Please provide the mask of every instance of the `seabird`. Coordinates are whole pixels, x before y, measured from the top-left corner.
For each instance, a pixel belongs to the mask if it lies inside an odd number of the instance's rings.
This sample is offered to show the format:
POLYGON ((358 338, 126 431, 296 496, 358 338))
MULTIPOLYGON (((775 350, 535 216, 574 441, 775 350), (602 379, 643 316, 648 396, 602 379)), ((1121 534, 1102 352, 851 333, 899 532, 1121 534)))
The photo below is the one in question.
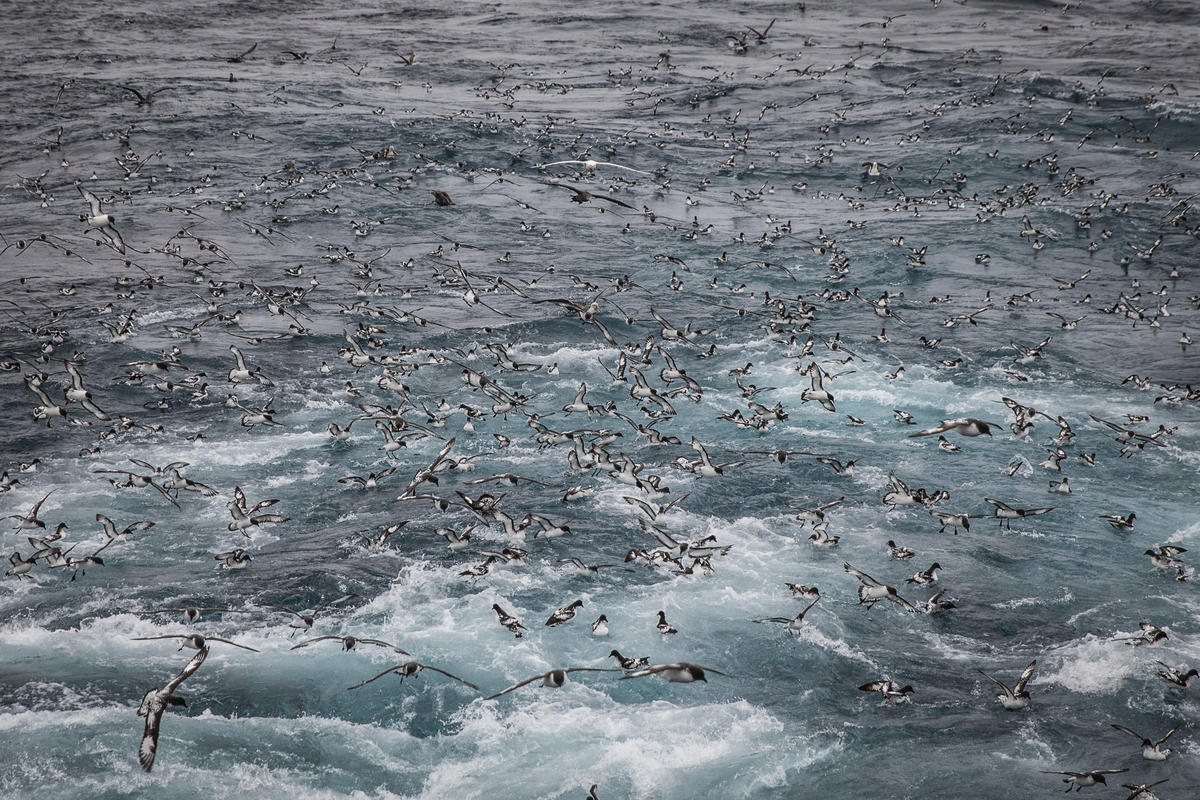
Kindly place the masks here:
POLYGON ((998 500, 990 498, 983 499, 994 507, 994 518, 998 519, 1003 527, 1010 527, 1010 520, 1024 517, 1045 514, 1053 510, 1053 507, 1023 509, 1012 507, 998 500))
POLYGON ((848 563, 843 563, 843 570, 853 575, 859 580, 858 595, 860 604, 867 604, 869 609, 878 601, 886 599, 896 603, 912 613, 918 611, 911 603, 899 596, 895 588, 882 583, 857 569, 848 563))
POLYGON ((711 673, 728 677, 728 674, 715 669, 686 662, 678 662, 669 664, 654 665, 622 676, 620 680, 624 680, 644 677, 652 675, 658 675, 668 682, 689 683, 699 681, 707 682, 706 673, 711 673))
POLYGON ((1099 518, 1109 522, 1110 526, 1117 530, 1127 531, 1133 529, 1136 516, 1136 512, 1130 512, 1126 515, 1113 514, 1107 515, 1101 515, 1099 518))
POLYGON ((1129 637, 1118 637, 1116 641, 1126 641, 1132 646, 1136 647, 1146 645, 1153 645, 1169 638, 1167 633, 1164 630, 1150 622, 1143 621, 1138 624, 1142 633, 1129 637))
POLYGON ((1187 551, 1185 548, 1173 545, 1161 545, 1156 549, 1148 549, 1144 551, 1144 554, 1149 556, 1152 564, 1159 569, 1171 570, 1179 568, 1183 563, 1176 556, 1187 551))
POLYGON ((909 583, 922 585, 936 582, 939 579, 937 574, 941 567, 936 561, 927 569, 916 573, 911 577, 906 579, 906 583, 909 583))
POLYGON ((620 670, 608 668, 598 668, 576 667, 577 668, 556 669, 531 677, 483 699, 488 700, 500 697, 535 681, 541 680, 543 686, 554 688, 561 688, 567 681, 567 674, 574 672, 615 672, 620 670))
POLYGON ((957 607, 953 602, 941 599, 947 590, 941 590, 936 593, 927 600, 924 611, 927 615, 953 609, 957 607))
POLYGON ((1015 685, 1012 689, 998 679, 982 670, 976 670, 998 685, 1003 690, 1001 694, 996 695, 997 699, 1006 710, 1022 710, 1029 704, 1030 695, 1025 689, 1032 676, 1037 664, 1035 659, 1024 669, 1015 685))
POLYGON ((863 684, 858 687, 859 691, 874 692, 879 692, 883 698, 883 704, 896 704, 904 702, 911 702, 909 695, 915 692, 914 688, 910 685, 901 685, 889 679, 884 678, 863 684))
POLYGON ((1165 760, 1172 752, 1170 748, 1164 748, 1160 746, 1177 731, 1179 726, 1174 727, 1158 740, 1153 741, 1125 726, 1117 724, 1112 724, 1113 728, 1138 739, 1141 743, 1143 759, 1157 761, 1165 760))
POLYGON ((98 196, 81 185, 76 184, 78 190, 89 205, 90 213, 80 217, 81 221, 85 221, 89 227, 96 228, 107 241, 109 245, 123 255, 126 253, 126 246, 120 234, 114 226, 115 220, 114 216, 103 211, 102 202, 98 196))
POLYGON ((1072 790, 1079 791, 1086 786, 1091 786, 1098 783, 1107 785, 1105 775, 1110 774, 1117 774, 1127 772, 1127 768, 1113 770, 1096 770, 1085 772, 1057 771, 1041 771, 1045 774, 1055 774, 1068 776, 1062 779, 1068 786, 1068 793, 1072 790))
POLYGON ((1160 798, 1149 790, 1153 787, 1169 781, 1165 778, 1153 783, 1136 785, 1132 784, 1120 784, 1124 788, 1128 789, 1132 792, 1125 800, 1160 800, 1160 798))
POLYGON ((984 435, 991 436, 991 428, 1001 429, 1002 425, 972 418, 943 419, 940 424, 934 427, 922 430, 908 436, 913 438, 941 434, 951 431, 964 436, 973 437, 984 435))
POLYGON ((333 599, 329 600, 310 610, 299 612, 286 607, 274 605, 268 607, 293 615, 297 618, 288 625, 292 630, 288 637, 294 636, 298 631, 311 629, 317 615, 328 606, 339 604, 358 597, 357 593, 349 593, 333 599))
POLYGON ((523 631, 528 630, 520 622, 518 618, 508 613, 498 604, 493 604, 492 608, 496 615, 500 624, 511 632, 515 638, 523 638, 523 631))
POLYGON ((133 637, 133 640, 148 640, 177 639, 181 640, 179 651, 185 648, 200 650, 208 650, 208 642, 222 642, 236 647, 254 652, 262 652, 257 649, 239 644, 226 639, 211 636, 207 637, 197 634, 175 634, 144 637, 133 637))
POLYGON ((1200 670, 1193 668, 1185 670, 1170 666, 1161 661, 1157 661, 1157 663, 1165 669, 1156 673, 1165 680, 1177 686, 1187 688, 1190 680, 1200 674, 1200 670))
POLYGON ((575 164, 582 165, 587 172, 594 172, 598 166, 605 166, 617 168, 641 174, 648 175, 651 173, 636 169, 626 166, 609 162, 604 162, 591 159, 584 160, 565 160, 550 162, 539 166, 544 169, 548 167, 565 164, 575 164))
POLYGON ((179 686, 198 669, 208 655, 208 649, 202 647, 198 651, 183 668, 181 672, 162 687, 151 689, 145 694, 137 711, 138 716, 145 717, 145 726, 138 754, 139 762, 146 772, 150 772, 155 760, 162 716, 168 705, 187 706, 184 698, 173 695, 179 686))
POLYGON ((770 622, 783 624, 786 631, 798 634, 802 628, 805 616, 819 601, 819 596, 814 599, 802 610, 795 616, 790 618, 780 617, 773 617, 753 619, 752 622, 759 623, 763 623, 770 622))
POLYGON ((461 683, 475 690, 480 691, 476 685, 439 668, 426 664, 422 664, 415 661, 411 661, 403 664, 393 666, 376 675, 348 688, 348 690, 354 690, 392 673, 399 675, 402 683, 405 677, 417 678, 423 670, 431 670, 461 683))
POLYGON ((15 519, 19 521, 13 532, 32 529, 45 529, 45 523, 39 519, 38 514, 41 507, 48 497, 56 491, 56 489, 50 489, 40 500, 36 502, 28 513, 24 516, 18 515, 9 515, 4 519, 15 519))
POLYGON ((309 646, 322 641, 338 641, 342 646, 344 652, 352 651, 358 644, 367 644, 379 646, 390 649, 395 652, 402 655, 411 655, 406 651, 401 649, 394 645, 387 642, 371 638, 360 638, 350 635, 337 636, 331 635, 325 635, 306 640, 298 643, 291 648, 293 650, 309 646))
POLYGON ((642 657, 638 658, 622 656, 615 648, 609 653, 610 657, 614 658, 620 667, 626 671, 630 671, 649 666, 649 661, 648 657, 642 657))
POLYGON ((575 618, 578 609, 584 605, 583 601, 579 599, 566 606, 560 608, 550 616, 544 624, 551 627, 561 625, 575 618))

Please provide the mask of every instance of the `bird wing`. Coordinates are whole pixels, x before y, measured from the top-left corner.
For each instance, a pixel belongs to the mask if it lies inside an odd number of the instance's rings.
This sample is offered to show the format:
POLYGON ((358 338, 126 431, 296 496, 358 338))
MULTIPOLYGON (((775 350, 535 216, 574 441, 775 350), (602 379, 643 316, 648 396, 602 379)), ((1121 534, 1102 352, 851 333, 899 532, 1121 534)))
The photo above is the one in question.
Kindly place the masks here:
POLYGON ((695 666, 702 670, 706 673, 711 673, 725 677, 733 677, 729 674, 712 668, 694 664, 691 666, 695 666))
MULTIPOLYGON (((209 651, 209 647, 202 647, 197 652, 184 667, 181 672, 163 687, 163 691, 168 695, 173 694, 176 689, 189 677, 197 670, 207 657, 209 651)), ((180 637, 170 637, 173 638, 182 638, 180 637)))
POLYGON ((353 690, 359 688, 401 668, 404 665, 395 665, 390 667, 382 672, 355 685, 347 688, 347 690, 353 690))
POLYGON ((293 650, 305 647, 318 642, 326 640, 336 639, 340 641, 343 640, 341 636, 324 635, 303 641, 294 645, 291 649, 293 650))
MULTIPOLYGON (((410 653, 390 643, 381 640, 366 638, 368 639, 357 639, 358 644, 370 644, 388 648, 399 654, 407 655, 411 655, 410 653)), ((341 637, 333 637, 337 639, 341 637)))
MULTIPOLYGON (((443 675, 459 682, 477 691, 480 691, 478 686, 474 684, 437 667, 426 665, 421 665, 422 669, 428 669, 443 675)), ((524 682, 513 688, 517 688, 522 685, 536 679, 544 677, 543 674, 524 682)), ((511 689, 505 691, 511 691, 511 689)))
MULTIPOLYGON (((103 213, 101 207, 101 201, 96 195, 86 188, 79 186, 78 188, 81 194, 88 203, 90 207, 93 216, 99 216, 103 213)), ((139 99, 144 99, 140 93, 132 89, 128 89, 138 95, 139 99)))
POLYGON ((547 672, 532 677, 522 681, 484 699, 489 700, 494 699, 511 692, 535 681, 545 679, 549 673, 547 672))
POLYGON ((165 703, 147 711, 143 736, 139 748, 138 755, 139 763, 146 772, 151 771, 155 758, 162 714, 165 710, 165 703))
POLYGON ((943 433, 955 427, 959 421, 955 420, 944 420, 937 426, 916 432, 909 435, 909 438, 913 438, 939 434, 943 433))
POLYGON ((123 255, 126 251, 126 246, 120 233, 112 224, 107 224, 99 229, 102 235, 106 237, 117 251, 123 255))
POLYGON ((619 679, 623 680, 644 677, 651 675, 657 674, 667 669, 678 666, 674 664, 663 664, 661 665, 654 665, 628 673, 619 679))
POLYGON ((1007 685, 993 676, 979 669, 976 670, 999 686, 1007 696, 1012 696, 1016 693, 1009 689, 1007 685))
POLYGON ((206 637, 208 641, 215 641, 222 642, 227 644, 254 652, 262 652, 257 649, 239 644, 226 639, 215 637, 206 637))
POLYGON ((1027 666, 1020 676, 1014 688, 1014 693, 1020 693, 1024 691, 1026 686, 1031 678, 1038 662, 1034 660, 1027 666))
POLYGON ((115 523, 109 518, 103 514, 97 512, 96 516, 96 520, 102 523, 105 533, 109 538, 113 538, 118 535, 116 529, 115 523))
POLYGON ((639 517, 639 523, 645 531, 654 535, 661 545, 670 549, 681 547, 681 543, 673 538, 663 530, 639 517))
POLYGON ((357 593, 349 593, 325 602, 320 605, 313 610, 312 615, 314 616, 325 608, 331 605, 335 605, 358 597, 357 593))
POLYGON ((853 567, 848 563, 843 563, 843 570, 853 575, 862 583, 867 586, 880 587, 885 585, 870 576, 853 567))
POLYGON ((1142 742, 1150 742, 1147 738, 1127 727, 1119 724, 1113 724, 1110 726, 1117 730, 1127 734, 1137 739, 1142 742))

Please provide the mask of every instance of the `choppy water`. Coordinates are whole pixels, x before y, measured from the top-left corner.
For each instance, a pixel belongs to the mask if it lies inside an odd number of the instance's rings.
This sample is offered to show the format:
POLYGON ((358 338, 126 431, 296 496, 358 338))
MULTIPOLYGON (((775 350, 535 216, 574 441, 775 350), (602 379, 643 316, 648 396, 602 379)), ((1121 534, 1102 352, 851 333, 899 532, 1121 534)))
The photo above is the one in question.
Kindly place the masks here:
POLYGON ((1198 335, 1197 194, 1199 13, 1190 3, 917 3, 845 4, 408 4, 245 3, 9 6, 3 28, 0 299, 2 511, 14 574, 60 522, 63 559, 83 558, 107 542, 100 520, 155 523, 105 547, 102 564, 36 562, 0 582, 0 793, 7 797, 584 797, 594 783, 598 797, 1034 797, 1060 792, 1058 771, 1128 768, 1095 795, 1160 780, 1163 799, 1200 795, 1195 693, 1160 679, 1161 665, 1200 666, 1192 552, 1159 570, 1142 551, 1166 544, 1197 550, 1198 357, 1181 339, 1198 335), (453 437, 449 458, 473 457, 468 471, 442 470, 412 493, 455 499, 490 491, 514 521, 532 513, 571 530, 558 538, 506 535, 499 521, 473 528, 470 550, 451 551, 436 530, 477 524, 466 508, 397 498, 453 437), (138 766, 141 696, 172 679, 195 653, 164 637, 188 630, 261 650, 257 654, 217 642, 165 715, 153 772, 138 766), (687 660, 726 673, 692 685, 580 671, 560 690, 532 684, 493 700, 481 698, 555 667, 613 667, 611 648, 661 664, 687 660), (711 574, 677 574, 693 562, 624 562, 627 551, 659 547, 625 496, 666 504, 687 495, 656 524, 682 542, 716 537, 711 574), (888 510, 889 472, 911 487, 950 493, 933 511, 993 515, 986 498, 1051 512, 951 535, 920 503, 888 510), (957 607, 934 615, 860 604, 844 562, 891 585, 921 610, 937 588, 957 607), (642 484, 659 475, 663 498, 568 459, 573 446, 535 429, 530 418, 556 432, 579 431, 580 450, 636 462, 642 484), (134 458, 159 467, 172 463, 219 495, 115 487, 134 458), (479 693, 431 671, 347 688, 407 659, 378 646, 298 641, 347 634, 386 641, 481 688, 479 693), (908 434, 957 416, 1003 424, 990 439, 945 434, 958 453, 908 434), (800 612, 786 582, 820 586, 821 597, 798 634, 750 620, 800 612), (1036 658, 1029 708, 1006 713, 981 669, 1009 684, 1036 658), (231 532, 236 487, 288 519, 231 532), (656 444, 633 428, 667 406, 631 396, 635 368, 672 409, 654 428, 680 442, 656 444), (1166 762, 1146 761, 1116 723, 1156 738, 1177 725, 1166 762), (128 247, 123 257, 107 244, 75 183, 96 194, 128 247), (459 574, 505 546, 528 550, 528 562, 469 579, 459 574), (845 498, 825 516, 836 545, 817 545, 796 511, 845 498), (915 688, 910 703, 888 705, 856 687, 884 676, 915 688), (376 419, 397 412, 418 435, 389 455, 376 419), (755 415, 741 387, 784 414, 760 431, 718 418, 755 415), (693 436, 716 463, 745 462, 715 477, 693 474, 693 436), (69 401, 71 361, 104 419, 69 401), (837 410, 803 398, 815 362, 837 410), (290 614, 348 595, 296 634, 290 614), (1022 437, 1002 397, 1041 412, 1022 437), (234 344, 266 380, 233 382, 234 344), (219 569, 213 556, 241 547, 254 559, 242 570, 219 569), (44 425, 30 381, 66 413, 44 425), (935 560, 944 567, 933 589, 904 582, 935 560), (160 608, 221 607, 190 626, 160 608), (1142 621, 1165 630, 1165 642, 1131 647, 1142 621), (523 621, 521 639, 497 624, 494 603, 523 621), (542 622, 578 598, 578 618, 557 628, 542 622), (374 489, 338 483, 395 467, 374 489), (583 578, 564 558, 617 567, 583 578), (593 413, 566 413, 582 382, 593 413), (1133 513, 1134 529, 1117 532, 1101 516, 1133 513), (507 472, 541 483, 467 483, 507 472), (408 524, 378 547, 366 541, 400 520, 408 524), (912 560, 889 559, 887 540, 917 551, 912 560), (241 423, 267 404, 276 426, 241 423), (670 356, 696 385, 662 374, 670 356), (486 377, 486 393, 464 382, 464 368, 486 377), (844 477, 817 456, 856 462, 844 477), (1019 351, 1049 338, 1039 355, 1019 364, 1019 351), (608 616, 609 636, 590 634, 598 615, 608 616), (19 523, 41 499, 37 529, 19 523), (781 463, 756 451, 801 451, 781 463), (679 633, 658 633, 659 609, 679 633), (624 351, 627 382, 612 380, 624 351), (1061 446, 1060 471, 1043 464, 1061 446))

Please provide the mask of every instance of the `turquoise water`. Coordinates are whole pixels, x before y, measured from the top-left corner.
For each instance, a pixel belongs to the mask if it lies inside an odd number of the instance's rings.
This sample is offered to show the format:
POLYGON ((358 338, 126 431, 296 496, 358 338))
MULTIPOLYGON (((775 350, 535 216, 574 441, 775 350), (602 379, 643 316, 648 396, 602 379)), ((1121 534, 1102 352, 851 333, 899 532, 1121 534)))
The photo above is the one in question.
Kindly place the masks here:
POLYGON ((1195 241, 1197 81, 1178 53, 1196 44, 1197 13, 1185 4, 892 3, 864 10, 815 4, 594 6, 575 11, 538 3, 411 7, 256 4, 17 8, 4 34, 3 204, 0 315, 2 467, 15 482, 0 496, 13 572, 61 522, 64 559, 94 554, 108 539, 98 518, 156 524, 112 541, 94 562, 51 567, 44 557, 0 582, 0 789, 10 797, 584 797, 594 783, 598 797, 1047 797, 1065 788, 1051 772, 1114 769, 1107 792, 1162 780, 1161 798, 1190 798, 1200 789, 1192 692, 1160 679, 1162 668, 1200 666, 1191 551, 1159 570, 1143 552, 1165 544, 1195 550, 1198 448, 1195 241), (175 677, 196 651, 176 649, 186 631, 260 650, 216 643, 164 716, 153 771, 138 766, 141 696, 175 677), (720 673, 694 684, 575 671, 558 690, 535 682, 491 701, 482 698, 552 668, 612 668, 611 649, 658 664, 693 662, 720 673), (721 548, 703 564, 625 558, 662 547, 629 497, 672 507, 653 523, 674 540, 721 548), (499 517, 402 495, 477 499, 485 490, 517 525, 529 514, 570 530, 553 538, 506 534, 499 517), (921 611, 939 589, 956 607, 933 615, 862 603, 845 563, 887 584, 921 611), (889 476, 943 498, 931 511, 974 515, 957 535, 920 503, 888 508, 889 476), (171 481, 129 460, 178 469, 218 494, 117 486, 133 474, 171 481), (1035 658, 1028 708, 1005 712, 982 670, 1011 686, 1035 658), (794 616, 806 606, 785 584, 818 585, 821 597, 797 633, 752 619, 794 616), (640 464, 629 483, 592 464, 571 465, 572 441, 537 428, 576 433, 584 458, 640 464), (1157 739, 1177 725, 1166 762, 1148 762, 1116 723, 1157 739), (1001 426, 981 437, 911 435, 961 416, 1001 426), (127 250, 110 247, 75 182, 99 196, 127 250), (883 677, 914 687, 910 702, 889 704, 857 687, 883 677), (230 531, 236 487, 257 512, 287 519, 230 531), (480 691, 429 670, 348 688, 409 659, 450 672, 480 691), (481 578, 459 574, 507 547, 528 551, 523 565, 492 563, 481 578), (67 400, 70 360, 104 419, 67 400), (388 416, 409 425, 405 446, 388 453, 379 425, 388 416), (405 490, 453 439, 445 458, 472 459, 405 490), (797 512, 841 499, 825 512, 827 546, 797 512), (1047 513, 1000 523, 987 499, 1047 513), (1141 621, 1164 629, 1166 641, 1133 647, 1141 621), (44 424, 31 382, 66 413, 44 424), (294 614, 346 596, 297 633, 294 614), (1005 398, 1037 412, 1019 436, 1005 398), (388 642, 411 656, 376 645, 306 640, 349 635, 388 642), (497 623, 496 603, 526 626, 520 639, 497 623), (471 530, 468 549, 451 550, 440 529, 471 530), (543 621, 578 598, 575 620, 552 628, 543 621), (932 587, 905 582, 935 562, 943 568, 932 587), (237 547, 253 558, 243 570, 217 567, 237 547), (338 481, 395 468, 370 489, 338 481), (724 474, 701 476, 694 439, 724 474), (220 608, 187 625, 172 608, 220 608), (234 345, 258 377, 233 376, 234 345), (835 411, 811 398, 817 369, 835 411), (1117 531, 1101 516, 1133 514, 1133 530, 1117 531), (592 412, 566 412, 583 383, 592 412), (889 558, 888 540, 917 552, 909 561, 889 558), (567 559, 614 566, 581 576, 567 559), (41 528, 16 529, 37 502, 41 528), (656 395, 633 395, 635 368, 656 395), (507 472, 533 481, 473 483, 507 472), (678 633, 657 631, 660 609, 678 633))

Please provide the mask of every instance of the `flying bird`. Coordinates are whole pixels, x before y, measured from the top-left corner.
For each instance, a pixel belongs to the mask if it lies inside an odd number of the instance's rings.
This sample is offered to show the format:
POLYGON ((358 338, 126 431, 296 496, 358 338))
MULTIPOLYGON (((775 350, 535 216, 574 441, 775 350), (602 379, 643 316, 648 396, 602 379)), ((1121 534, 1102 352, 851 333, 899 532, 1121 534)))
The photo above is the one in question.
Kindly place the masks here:
POLYGON ((162 716, 168 706, 186 706, 186 700, 174 694, 181 684, 197 670, 207 657, 209 650, 202 646, 183 668, 181 672, 162 687, 151 689, 145 693, 137 712, 138 716, 145 717, 145 726, 138 754, 139 762, 146 772, 150 772, 155 760, 162 716))

